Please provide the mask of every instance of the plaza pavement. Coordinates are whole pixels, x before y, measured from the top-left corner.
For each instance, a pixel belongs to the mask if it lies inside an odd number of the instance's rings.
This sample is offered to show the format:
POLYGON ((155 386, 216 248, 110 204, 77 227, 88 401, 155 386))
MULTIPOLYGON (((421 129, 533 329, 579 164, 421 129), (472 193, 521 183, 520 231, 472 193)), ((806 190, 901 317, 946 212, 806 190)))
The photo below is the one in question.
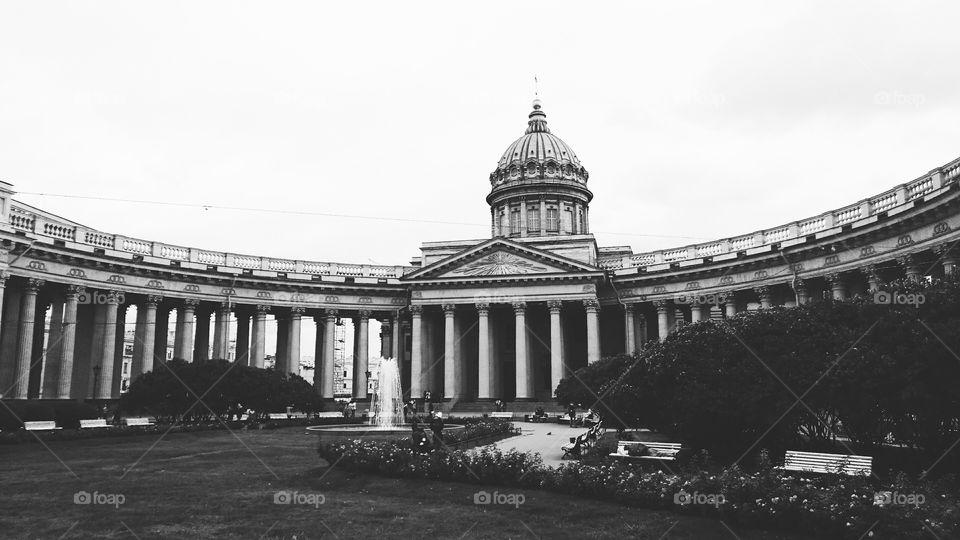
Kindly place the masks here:
POLYGON ((575 437, 586 432, 590 428, 586 427, 570 428, 568 424, 546 423, 531 423, 514 421, 513 424, 521 428, 521 435, 502 440, 491 445, 505 452, 513 449, 523 452, 539 453, 545 465, 554 467, 559 465, 563 462, 561 458, 563 454, 561 446, 569 443, 570 437, 575 437))

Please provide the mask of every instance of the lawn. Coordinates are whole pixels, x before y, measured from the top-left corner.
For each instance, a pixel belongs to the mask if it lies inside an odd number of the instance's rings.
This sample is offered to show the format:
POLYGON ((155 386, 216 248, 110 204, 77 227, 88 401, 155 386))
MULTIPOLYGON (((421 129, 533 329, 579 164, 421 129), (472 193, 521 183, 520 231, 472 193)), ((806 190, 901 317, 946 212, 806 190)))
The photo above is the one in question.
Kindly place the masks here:
POLYGON ((415 538, 743 538, 802 538, 797 536, 728 529, 721 521, 639 509, 540 491, 484 488, 504 496, 523 494, 523 505, 474 505, 474 494, 482 487, 432 481, 401 480, 348 473, 317 458, 315 438, 300 427, 276 430, 229 433, 221 431, 66 441, 37 444, 0 445, 0 538, 415 538), (275 493, 282 490, 295 493, 297 501, 323 504, 274 504, 275 493), (82 491, 96 495, 100 504, 75 504, 75 494, 82 491))

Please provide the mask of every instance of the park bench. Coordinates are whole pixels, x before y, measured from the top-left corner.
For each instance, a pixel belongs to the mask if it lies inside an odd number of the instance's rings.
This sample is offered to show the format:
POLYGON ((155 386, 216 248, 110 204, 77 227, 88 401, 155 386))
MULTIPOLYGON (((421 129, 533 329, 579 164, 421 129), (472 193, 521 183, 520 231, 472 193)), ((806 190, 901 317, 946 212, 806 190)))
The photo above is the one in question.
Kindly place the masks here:
POLYGON ((821 473, 831 473, 844 474, 852 476, 863 475, 870 475, 872 471, 872 456, 834 454, 794 451, 786 451, 782 469, 790 471, 821 473))
POLYGON ((135 417, 131 418, 124 418, 122 423, 126 426, 150 426, 154 425, 149 418, 143 417, 135 417))
POLYGON ((594 425, 586 432, 577 437, 570 437, 570 443, 562 446, 561 449, 564 452, 561 458, 563 460, 572 457, 576 459, 580 458, 584 449, 592 448, 596 443, 599 438, 602 427, 602 421, 594 425))
POLYGON ((488 414, 490 418, 501 418, 512 419, 513 417, 513 413, 511 412, 492 412, 488 414))
POLYGON ((80 419, 80 429, 93 428, 105 428, 109 427, 105 419, 99 418, 101 419, 80 419))
POLYGON ((650 442, 628 441, 618 441, 618 445, 617 452, 608 455, 619 458, 640 459, 668 461, 675 461, 677 453, 682 449, 681 443, 650 442), (632 456, 628 454, 628 446, 640 444, 646 446, 650 451, 650 455, 640 456, 632 456))
POLYGON ((271 420, 277 420, 284 419, 282 420, 288 419, 288 417, 287 413, 269 413, 267 417, 271 420))
POLYGON ((28 421, 24 423, 24 428, 29 431, 43 431, 58 430, 62 428, 56 426, 55 421, 28 421))

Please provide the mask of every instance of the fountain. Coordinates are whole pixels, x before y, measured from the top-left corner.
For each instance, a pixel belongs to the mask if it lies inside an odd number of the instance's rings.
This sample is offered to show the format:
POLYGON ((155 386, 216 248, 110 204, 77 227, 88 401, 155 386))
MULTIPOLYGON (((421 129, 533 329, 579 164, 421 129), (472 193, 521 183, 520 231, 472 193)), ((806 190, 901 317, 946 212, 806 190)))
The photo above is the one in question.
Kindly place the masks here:
MULTIPOLYGON (((318 435, 322 443, 328 443, 336 440, 347 439, 381 440, 402 438, 411 434, 411 425, 404 423, 404 402, 398 361, 394 358, 380 358, 377 382, 372 398, 370 410, 372 414, 369 424, 354 424, 323 426, 308 426, 307 430, 318 435)), ((462 425, 445 425, 444 431, 463 429, 462 425)))

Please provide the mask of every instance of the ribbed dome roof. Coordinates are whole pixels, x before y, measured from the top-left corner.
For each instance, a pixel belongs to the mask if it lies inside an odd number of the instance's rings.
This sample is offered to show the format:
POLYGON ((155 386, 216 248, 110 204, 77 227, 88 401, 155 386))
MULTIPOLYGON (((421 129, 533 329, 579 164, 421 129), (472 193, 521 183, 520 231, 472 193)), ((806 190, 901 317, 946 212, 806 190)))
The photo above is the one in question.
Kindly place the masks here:
POLYGON ((524 135, 512 143, 506 150, 498 163, 498 168, 503 168, 513 163, 527 163, 532 160, 543 163, 550 159, 560 164, 570 164, 580 168, 580 162, 571 148, 558 137, 552 134, 547 124, 545 113, 541 109, 541 104, 539 100, 534 100, 533 110, 529 115, 528 126, 524 135))
POLYGON ((506 150, 500 159, 496 169, 490 176, 491 185, 497 186, 517 180, 527 181, 533 179, 569 180, 582 184, 586 183, 588 174, 571 148, 558 137, 552 134, 547 124, 545 113, 541 109, 540 100, 534 100, 532 112, 528 116, 528 126, 523 136, 513 142, 506 150))

